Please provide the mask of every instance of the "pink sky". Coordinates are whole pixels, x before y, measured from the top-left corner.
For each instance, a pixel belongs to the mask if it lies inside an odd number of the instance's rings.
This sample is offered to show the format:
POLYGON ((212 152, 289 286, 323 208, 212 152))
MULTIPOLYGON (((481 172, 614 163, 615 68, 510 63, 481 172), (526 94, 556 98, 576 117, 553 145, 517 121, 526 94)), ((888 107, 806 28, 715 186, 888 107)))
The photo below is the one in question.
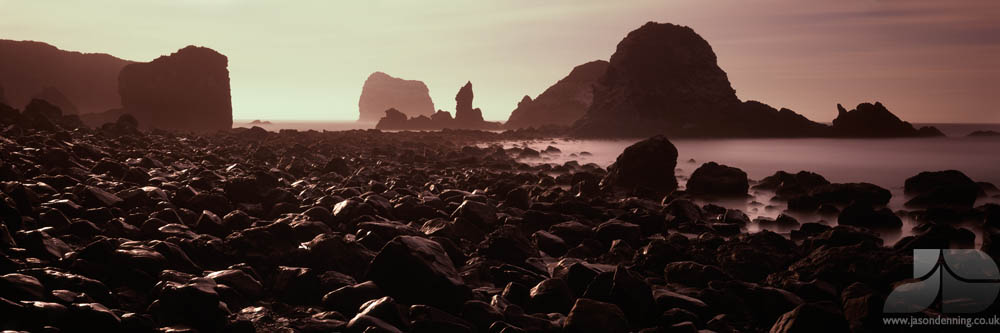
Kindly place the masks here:
POLYGON ((363 80, 373 71, 426 82, 437 108, 454 110, 454 94, 467 79, 475 84, 476 102, 488 119, 504 121, 525 93, 534 97, 579 64, 596 59, 608 59, 624 35, 649 20, 691 26, 712 45, 740 98, 759 100, 776 107, 788 107, 816 121, 830 121, 836 114, 836 102, 850 106, 879 99, 900 117, 913 122, 1000 122, 1000 108, 997 104, 1000 76, 1000 0, 824 1, 780 0, 666 1, 364 1, 347 3, 337 1, 135 0, 0 0, 0 38, 44 41, 64 49, 108 53, 131 60, 147 61, 190 44, 212 47, 230 57, 234 117, 240 119, 355 120, 363 80))

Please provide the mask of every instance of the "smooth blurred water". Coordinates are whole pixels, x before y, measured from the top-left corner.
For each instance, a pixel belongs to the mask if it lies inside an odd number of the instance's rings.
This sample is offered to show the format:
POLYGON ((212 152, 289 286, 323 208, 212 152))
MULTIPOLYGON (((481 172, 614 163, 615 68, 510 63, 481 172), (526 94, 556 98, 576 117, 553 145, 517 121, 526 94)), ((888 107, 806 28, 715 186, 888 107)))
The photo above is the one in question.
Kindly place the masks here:
MULTIPOLYGON (((864 139, 720 139, 705 140, 679 139, 672 140, 679 152, 676 174, 682 188, 693 171, 703 163, 711 161, 739 168, 746 172, 751 180, 759 180, 780 170, 794 173, 801 170, 816 172, 832 182, 868 182, 887 188, 894 194, 889 206, 894 210, 904 209, 903 185, 905 180, 921 172, 953 169, 962 171, 972 179, 1000 185, 1000 138, 945 137, 941 138, 864 139)), ((610 165, 625 148, 639 140, 587 140, 556 139, 532 141, 504 142, 504 146, 527 146, 540 151, 551 145, 563 151, 556 155, 545 155, 540 159, 524 160, 528 163, 552 163, 561 164, 573 159, 581 163, 595 163, 603 167, 610 165)), ((752 191, 751 198, 712 203, 743 210, 751 217, 775 217, 785 209, 787 203, 771 200, 773 193, 752 191)), ((900 237, 912 234, 909 230, 915 223, 904 217, 904 229, 899 235, 882 235, 890 245, 900 237)), ((821 217, 797 215, 801 222, 815 222, 821 217)), ((1000 203, 997 197, 989 197, 980 200, 977 204, 989 202, 1000 203)), ((751 226, 750 231, 756 231, 755 226, 751 226)), ((823 221, 832 224, 836 221, 823 221)))

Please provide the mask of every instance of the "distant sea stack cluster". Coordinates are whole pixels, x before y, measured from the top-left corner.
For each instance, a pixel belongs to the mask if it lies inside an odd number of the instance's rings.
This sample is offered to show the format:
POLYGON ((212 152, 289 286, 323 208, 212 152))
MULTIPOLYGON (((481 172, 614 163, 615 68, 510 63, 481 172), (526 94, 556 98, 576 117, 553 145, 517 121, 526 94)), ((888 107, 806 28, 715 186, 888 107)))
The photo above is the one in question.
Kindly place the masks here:
MULTIPOLYGON (((597 138, 646 137, 660 134, 675 137, 928 137, 944 135, 934 127, 917 128, 895 116, 881 102, 861 103, 852 112, 837 104, 838 114, 832 126, 815 122, 787 108, 778 109, 757 101, 741 101, 736 95, 726 73, 717 65, 717 58, 709 43, 690 28, 667 23, 650 22, 626 35, 609 61, 593 61, 577 66, 567 75, 535 98, 525 95, 502 128, 506 129, 553 128, 572 136, 597 138)), ((424 130, 448 128, 492 129, 494 124, 481 121, 480 113, 459 103, 454 122, 439 113, 429 117, 412 112, 407 100, 410 90, 384 90, 382 107, 387 107, 377 129, 424 130)), ((360 111, 362 120, 373 111, 363 106, 360 111)), ((362 97, 363 105, 370 87, 367 81, 362 97)))
POLYGON ((74 115, 77 121, 63 124, 69 126, 99 126, 106 123, 114 123, 125 115, 145 131, 153 129, 198 132, 225 130, 232 128, 232 112, 228 66, 228 59, 214 50, 202 47, 188 46, 170 55, 161 57, 147 63, 139 63, 121 59, 105 54, 87 54, 62 50, 42 42, 0 40, 0 102, 27 111, 29 105, 49 105, 59 110, 59 119, 49 119, 54 123, 62 122, 64 116, 74 115))
POLYGON ((374 72, 365 81, 359 103, 359 121, 368 122, 376 122, 385 116, 385 111, 391 108, 411 117, 422 116, 430 116, 435 113, 434 105, 430 97, 428 88, 423 82, 415 80, 407 80, 390 76, 382 72, 374 72))
POLYGON ((458 92, 455 97, 456 109, 454 119, 448 111, 439 110, 430 116, 420 115, 408 118, 406 114, 395 108, 391 108, 384 111, 385 116, 381 118, 377 124, 375 129, 386 130, 430 130, 453 129, 496 130, 501 129, 501 123, 485 121, 479 108, 473 108, 474 93, 471 82, 467 82, 458 92))

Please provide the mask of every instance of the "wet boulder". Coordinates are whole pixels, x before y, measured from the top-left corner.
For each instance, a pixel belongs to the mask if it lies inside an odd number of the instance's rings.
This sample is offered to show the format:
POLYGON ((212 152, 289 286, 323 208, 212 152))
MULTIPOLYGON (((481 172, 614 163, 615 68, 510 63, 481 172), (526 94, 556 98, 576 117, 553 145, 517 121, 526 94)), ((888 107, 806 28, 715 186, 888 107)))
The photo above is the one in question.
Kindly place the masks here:
POLYGON ((875 230, 896 230, 902 227, 902 220, 889 209, 884 207, 874 207, 870 205, 856 203, 844 208, 840 213, 838 220, 838 225, 849 225, 869 228, 875 230))
POLYGON ((677 183, 674 173, 678 153, 676 148, 666 137, 658 135, 636 143, 628 147, 620 154, 612 165, 608 167, 608 173, 601 182, 602 187, 633 192, 637 191, 641 192, 648 191, 655 193, 670 193, 677 189, 677 183))
POLYGON ((909 178, 905 181, 904 193, 911 198, 904 204, 908 207, 919 208, 962 208, 967 209, 972 208, 977 198, 986 194, 978 184, 961 172, 956 170, 946 170, 933 172, 922 172, 915 176, 909 178))
POLYGON ((627 332, 629 329, 628 322, 623 312, 616 305, 586 298, 578 298, 565 319, 563 327, 566 332, 627 332))
POLYGON ((440 244, 425 238, 414 236, 399 236, 387 243, 372 260, 365 275, 366 279, 371 280, 389 295, 403 303, 412 304, 426 304, 445 309, 458 309, 471 295, 470 290, 466 287, 445 251, 440 244), (408 272, 400 275, 399 272, 408 272))
POLYGON ((775 333, 814 332, 846 332, 850 331, 849 325, 842 312, 839 306, 831 302, 822 302, 818 303, 806 303, 798 306, 780 317, 771 328, 770 332, 775 333))
POLYGON ((693 195, 717 197, 739 197, 746 196, 749 188, 748 179, 746 173, 737 168, 721 165, 714 162, 709 162, 704 164, 694 171, 687 183, 686 192, 693 195))

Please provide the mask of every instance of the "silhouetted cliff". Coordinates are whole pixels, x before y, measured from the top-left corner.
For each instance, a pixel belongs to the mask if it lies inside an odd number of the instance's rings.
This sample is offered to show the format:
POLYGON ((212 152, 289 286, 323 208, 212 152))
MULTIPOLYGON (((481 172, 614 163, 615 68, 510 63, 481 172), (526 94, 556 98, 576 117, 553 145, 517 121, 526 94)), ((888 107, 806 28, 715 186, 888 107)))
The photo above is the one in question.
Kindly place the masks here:
POLYGON ((776 109, 766 104, 754 101, 743 102, 738 99, 724 71, 718 66, 716 55, 708 43, 690 28, 666 23, 649 22, 626 36, 618 45, 607 70, 595 85, 593 102, 585 115, 573 125, 572 133, 577 136, 590 137, 645 137, 658 134, 694 137, 808 137, 831 136, 873 136, 873 131, 883 134, 877 136, 926 136, 935 134, 936 129, 908 130, 896 116, 885 117, 886 110, 871 113, 864 111, 855 116, 849 115, 832 128, 812 121, 788 109, 776 109))
POLYGON ((138 119, 140 127, 199 132, 231 129, 232 125, 232 110, 227 57, 209 48, 189 46, 167 56, 162 56, 148 63, 138 63, 129 65, 122 69, 119 79, 119 88, 122 104, 126 112, 133 114, 138 119))
MULTIPOLYGON (((44 91, 47 87, 56 88, 77 111, 62 108, 65 113, 90 113, 101 112, 121 106, 118 91, 118 75, 122 68, 132 62, 104 54, 90 54, 61 50, 46 43, 31 41, 0 40, 0 84, 4 87, 7 104, 16 107, 25 107, 32 98, 46 95, 44 91)), ((47 100, 57 105, 65 102, 47 100)))
POLYGON ((393 77, 381 72, 374 72, 365 81, 359 103, 359 121, 376 121, 383 116, 386 109, 393 108, 408 116, 424 115, 429 116, 433 114, 435 109, 427 87, 423 82, 415 80, 406 80, 393 77))
POLYGON ((606 72, 609 62, 601 60, 590 62, 577 66, 565 77, 547 89, 535 99, 525 96, 512 113, 505 124, 506 128, 513 129, 549 125, 568 126, 583 116, 593 101, 593 85, 606 72))

